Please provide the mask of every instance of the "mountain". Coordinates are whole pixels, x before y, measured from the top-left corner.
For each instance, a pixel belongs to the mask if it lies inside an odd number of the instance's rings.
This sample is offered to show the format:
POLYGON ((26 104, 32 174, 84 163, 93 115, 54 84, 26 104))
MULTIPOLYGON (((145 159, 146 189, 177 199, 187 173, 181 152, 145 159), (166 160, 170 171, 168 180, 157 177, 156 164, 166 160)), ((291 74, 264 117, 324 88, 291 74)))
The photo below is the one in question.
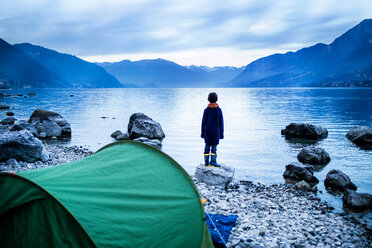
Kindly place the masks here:
POLYGON ((58 76, 54 73, 47 69, 31 57, 18 48, 13 46, 2 39, 0 39, 0 88, 28 88, 61 87, 66 86, 66 82, 65 82, 58 76))
POLYGON ((372 19, 366 19, 336 39, 329 45, 320 43, 313 46, 301 49, 295 52, 288 52, 284 54, 276 54, 261 58, 247 65, 243 72, 229 82, 224 85, 227 87, 280 87, 297 86, 336 87, 372 86, 372 19))
POLYGON ((182 66, 171 61, 160 59, 148 60, 135 61, 125 60, 114 63, 97 63, 122 82, 138 85, 140 87, 160 87, 164 88, 181 87, 212 87, 232 79, 241 72, 242 72, 243 68, 228 67, 212 67, 214 68, 203 66, 182 66))
POLYGON ((62 79, 73 87, 78 88, 122 88, 124 85, 118 81, 115 77, 108 73, 102 68, 94 63, 87 62, 73 55, 65 54, 39 46, 34 45, 27 43, 20 44, 15 44, 14 47, 19 49, 26 53, 46 68, 56 74, 62 79))

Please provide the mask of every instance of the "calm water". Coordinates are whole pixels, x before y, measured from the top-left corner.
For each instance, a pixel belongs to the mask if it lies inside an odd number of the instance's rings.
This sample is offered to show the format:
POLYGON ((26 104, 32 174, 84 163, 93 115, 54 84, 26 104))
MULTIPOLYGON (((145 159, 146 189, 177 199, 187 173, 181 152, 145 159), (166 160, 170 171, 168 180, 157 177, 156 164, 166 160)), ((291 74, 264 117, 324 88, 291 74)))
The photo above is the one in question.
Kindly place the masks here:
MULTIPOLYGON (((321 182, 317 186, 323 191, 322 198, 331 202, 339 210, 342 203, 339 198, 329 195, 324 189, 323 180, 330 169, 339 169, 346 173, 358 187, 358 192, 372 192, 372 151, 361 150, 345 138, 345 134, 354 125, 372 125, 372 89, 342 89, 251 88, 247 89, 216 89, 225 120, 225 138, 218 147, 218 161, 236 167, 236 177, 245 180, 260 181, 266 183, 283 183, 282 175, 286 164, 297 160, 296 157, 302 146, 286 142, 280 134, 281 129, 292 122, 303 122, 322 125, 330 131, 328 138, 315 144, 326 149, 332 160, 323 170, 315 173, 321 182)), ((203 141, 200 137, 200 128, 202 113, 207 104, 207 95, 212 89, 47 89, 49 90, 32 90, 37 93, 35 97, 21 98, 3 98, 0 102, 11 106, 18 119, 28 119, 34 109, 41 108, 57 112, 71 123, 73 133, 72 138, 68 145, 83 145, 95 150, 113 141, 109 134, 118 129, 125 132, 130 115, 135 112, 143 112, 161 124, 166 134, 163 144, 163 151, 170 155, 184 167, 190 174, 194 174, 195 166, 203 162, 203 141)), ((0 91, 8 94, 15 93, 28 94, 31 90, 19 90, 15 91, 0 91)), ((5 118, 5 111, 0 111, 0 118, 5 118)))

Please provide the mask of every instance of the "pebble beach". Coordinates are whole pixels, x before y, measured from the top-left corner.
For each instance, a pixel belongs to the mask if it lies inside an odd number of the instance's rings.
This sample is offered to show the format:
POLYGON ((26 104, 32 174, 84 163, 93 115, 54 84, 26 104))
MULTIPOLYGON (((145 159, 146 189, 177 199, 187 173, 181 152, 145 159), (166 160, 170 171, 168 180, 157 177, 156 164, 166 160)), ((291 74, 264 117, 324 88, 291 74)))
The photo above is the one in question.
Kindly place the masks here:
MULTIPOLYGON (((281 184, 264 185, 260 183, 235 181, 225 190, 201 183, 194 179, 200 193, 208 201, 204 206, 206 212, 214 214, 237 215, 238 218, 229 238, 226 242, 226 247, 346 247, 372 247, 371 230, 364 224, 356 220, 360 217, 344 213, 335 213, 330 205, 322 200, 312 192, 304 192, 296 190, 293 185, 281 184)), ((2 172, 10 172, 34 169, 52 166, 73 161, 90 155, 94 153, 83 146, 76 146, 68 147, 60 145, 48 145, 44 144, 49 155, 49 160, 44 162, 38 161, 34 163, 19 162, 19 164, 14 164, 10 162, 1 164, 2 172)))

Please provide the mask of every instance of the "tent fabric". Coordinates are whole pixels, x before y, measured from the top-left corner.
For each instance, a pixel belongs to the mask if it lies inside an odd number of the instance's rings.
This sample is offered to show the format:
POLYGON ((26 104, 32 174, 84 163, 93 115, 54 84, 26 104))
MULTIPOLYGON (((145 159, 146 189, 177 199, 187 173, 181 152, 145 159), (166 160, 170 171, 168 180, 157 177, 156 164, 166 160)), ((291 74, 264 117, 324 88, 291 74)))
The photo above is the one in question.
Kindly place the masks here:
POLYGON ((230 233, 232 228, 235 224, 238 217, 237 215, 218 215, 207 213, 207 223, 212 240, 216 248, 219 247, 226 247, 225 244, 228 241, 230 233), (222 235, 223 241, 221 238, 222 235), (218 230, 215 229, 217 228, 218 230))
POLYGON ((6 196, 0 202, 0 242, 8 247, 29 247, 25 244, 38 244, 37 247, 197 247, 213 247, 206 223, 204 210, 200 202, 200 196, 194 183, 187 173, 171 158, 159 150, 138 142, 122 141, 105 147, 92 156, 66 164, 42 169, 19 172, 14 175, 0 173, 0 196, 6 196), (13 238, 24 237, 24 243, 16 246, 11 244, 13 238), (9 224, 14 235, 10 235, 9 224), (36 230, 41 230, 39 236, 36 230))

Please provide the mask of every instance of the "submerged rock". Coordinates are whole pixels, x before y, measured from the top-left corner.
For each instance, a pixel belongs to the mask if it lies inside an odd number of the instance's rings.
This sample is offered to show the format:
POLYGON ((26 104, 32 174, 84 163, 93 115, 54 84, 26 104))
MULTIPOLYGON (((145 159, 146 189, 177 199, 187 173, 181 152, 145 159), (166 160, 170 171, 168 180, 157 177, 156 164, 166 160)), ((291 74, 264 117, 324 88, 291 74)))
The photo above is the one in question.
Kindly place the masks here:
POLYGON ((222 164, 220 168, 207 166, 200 164, 196 169, 194 176, 198 181, 198 182, 202 182, 207 184, 208 185, 217 187, 225 189, 228 185, 233 179, 235 173, 235 169, 231 166, 223 165, 222 164))
POLYGON ((297 157, 300 162, 304 164, 319 165, 324 165, 329 163, 331 159, 329 155, 323 148, 319 148, 314 146, 307 146, 309 147, 304 147, 300 152, 297 157))
POLYGON ((4 104, 0 104, 0 109, 9 109, 10 107, 8 105, 4 104))
POLYGON ((300 181, 304 180, 306 182, 310 184, 315 184, 319 183, 319 180, 315 177, 313 172, 314 170, 312 165, 307 165, 309 164, 304 165, 298 162, 293 162, 285 166, 287 167, 286 168, 284 174, 283 172, 283 176, 286 180, 288 178, 296 181, 300 181))
POLYGON ((134 113, 130 118, 128 125, 128 131, 130 138, 130 139, 134 139, 138 138, 143 137, 150 139, 157 139, 161 140, 166 137, 165 136, 165 135, 160 124, 149 117, 142 113, 134 113))
MULTIPOLYGON (((54 137, 67 136, 71 136, 71 127, 69 123, 59 114, 54 112, 40 109, 36 109, 32 114, 28 122, 33 125, 37 129, 39 134, 43 133, 47 135, 44 137, 51 137, 56 136, 54 137), (51 136, 51 133, 55 134, 59 134, 59 130, 60 128, 60 134, 51 136), (58 125, 59 129, 57 127, 53 124, 51 123, 54 123, 58 125)), ((43 136, 45 135, 41 135, 39 136, 43 136)))
POLYGON ((307 139, 311 139, 316 140, 325 138, 329 135, 327 129, 320 126, 312 125, 313 124, 293 123, 289 124, 291 125, 286 126, 286 128, 282 130, 281 131, 281 135, 285 135, 286 139, 296 138, 307 139))
POLYGON ((364 149, 368 149, 368 150, 372 149, 372 127, 364 126, 355 126, 351 128, 345 136, 355 144, 364 149))
POLYGON ((347 189, 345 193, 342 199, 343 199, 343 203, 345 208, 356 211, 365 211, 372 210, 372 194, 364 193, 357 193, 356 191, 347 189))
POLYGON ((328 190, 335 191, 339 191, 344 192, 348 189, 356 190, 358 188, 355 184, 351 182, 350 178, 344 173, 340 170, 337 170, 333 169, 327 173, 326 178, 324 182, 326 188, 331 188, 328 190))
POLYGON ((9 159, 13 158, 19 161, 33 162, 37 160, 43 160, 43 150, 44 146, 40 140, 34 137, 32 133, 26 130, 16 131, 11 132, 6 130, 0 130, 0 161, 5 161, 9 159))

